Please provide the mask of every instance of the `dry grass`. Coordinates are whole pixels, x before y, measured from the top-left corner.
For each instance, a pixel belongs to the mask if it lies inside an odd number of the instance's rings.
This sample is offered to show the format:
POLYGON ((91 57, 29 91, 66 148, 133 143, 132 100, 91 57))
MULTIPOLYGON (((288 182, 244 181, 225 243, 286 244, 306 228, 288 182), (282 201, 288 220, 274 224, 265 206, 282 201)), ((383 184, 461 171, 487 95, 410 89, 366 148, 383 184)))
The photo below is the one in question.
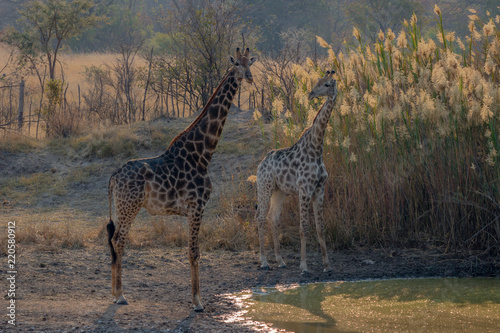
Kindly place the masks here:
POLYGON ((41 147, 41 143, 38 141, 30 137, 17 132, 11 131, 2 131, 0 138, 0 151, 5 151, 11 153, 26 153, 32 151, 38 147, 41 147))
MULTIPOLYGON (((251 220, 243 218, 236 211, 228 211, 224 216, 220 216, 215 219, 204 219, 200 231, 200 245, 203 251, 209 251, 217 249, 230 250, 240 250, 253 248, 258 244, 256 231, 251 220)), ((184 247, 188 246, 188 226, 185 218, 171 217, 154 217, 148 220, 150 221, 140 222, 131 229, 126 246, 133 248, 184 247)), ((104 228, 102 234, 98 239, 104 239, 105 233, 104 228)))
MULTIPOLYGON (((83 228, 73 225, 68 222, 44 222, 46 223, 34 222, 28 223, 22 220, 16 220, 15 238, 17 246, 23 246, 27 245, 34 246, 36 250, 47 251, 56 251, 62 248, 67 249, 80 249, 94 243, 96 239, 93 230, 83 230, 83 228)), ((2 235, 0 238, 0 254, 6 255, 7 245, 7 233, 4 228, 0 228, 2 235)))
POLYGON ((144 141, 128 126, 115 126, 108 128, 105 125, 92 128, 89 133, 80 137, 64 138, 58 138, 48 141, 49 148, 54 152, 66 155, 73 158, 84 158, 95 157, 102 158, 118 156, 122 158, 137 157, 137 149, 144 148, 144 141))
POLYGON ((61 196, 65 194, 65 191, 63 181, 50 172, 43 172, 41 173, 36 173, 24 176, 11 177, 7 179, 2 179, 0 190, 0 196, 8 199, 13 204, 29 202, 33 203, 44 194, 48 194, 61 196))

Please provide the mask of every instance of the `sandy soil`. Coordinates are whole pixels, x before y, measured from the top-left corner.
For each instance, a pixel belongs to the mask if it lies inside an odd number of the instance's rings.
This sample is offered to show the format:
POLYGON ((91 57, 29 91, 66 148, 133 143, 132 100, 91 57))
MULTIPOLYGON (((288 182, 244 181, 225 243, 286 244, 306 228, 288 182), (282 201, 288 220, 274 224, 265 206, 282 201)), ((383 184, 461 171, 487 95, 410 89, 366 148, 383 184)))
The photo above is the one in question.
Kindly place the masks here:
MULTIPOLYGON (((55 252, 38 251, 35 246, 23 246, 18 250, 17 301, 17 332, 56 332, 64 331, 89 332, 253 332, 252 327, 226 322, 238 308, 236 303, 223 295, 262 286, 272 286, 283 284, 377 278, 440 276, 500 276, 500 261, 478 255, 443 254, 438 251, 405 250, 375 251, 369 250, 332 252, 333 272, 329 274, 322 273, 320 253, 309 253, 309 267, 312 274, 308 279, 299 275, 299 252, 284 251, 288 268, 263 271, 259 269, 257 253, 250 251, 236 252, 218 251, 203 253, 200 263, 202 296, 206 311, 198 314, 191 310, 190 293, 190 272, 186 249, 153 249, 145 250, 127 249, 124 260, 124 293, 130 305, 121 306, 113 304, 110 289, 110 260, 107 248, 103 246, 77 250, 63 250, 55 252)), ((6 328, 5 322, 0 324, 0 332, 6 328)))

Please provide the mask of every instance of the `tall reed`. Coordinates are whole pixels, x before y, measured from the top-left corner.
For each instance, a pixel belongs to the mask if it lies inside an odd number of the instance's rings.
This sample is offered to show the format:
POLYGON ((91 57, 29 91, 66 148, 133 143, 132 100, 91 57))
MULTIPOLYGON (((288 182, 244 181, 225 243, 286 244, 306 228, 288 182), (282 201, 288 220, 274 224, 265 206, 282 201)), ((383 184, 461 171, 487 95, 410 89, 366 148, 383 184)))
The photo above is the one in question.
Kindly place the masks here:
POLYGON ((500 75, 500 45, 499 18, 482 21, 475 15, 470 15, 469 34, 463 41, 443 27, 441 10, 436 6, 436 41, 422 36, 415 15, 404 23, 404 29, 397 34, 390 30, 379 32, 377 42, 372 45, 364 41, 358 30, 353 28, 354 43, 348 44, 337 54, 321 37, 317 37, 319 44, 328 50, 328 59, 316 64, 308 58, 305 64, 293 64, 297 81, 294 98, 296 107, 284 111, 279 95, 274 97, 273 106, 276 114, 283 114, 274 123, 276 147, 292 145, 320 108, 319 102, 307 102, 307 94, 316 78, 329 68, 337 72, 339 95, 325 139, 324 159, 329 173, 325 204, 325 216, 329 238, 336 246, 359 245, 442 245, 446 248, 498 250, 500 237, 500 175, 498 151, 499 147, 500 75), (305 112, 308 117, 301 117, 298 112, 305 112))

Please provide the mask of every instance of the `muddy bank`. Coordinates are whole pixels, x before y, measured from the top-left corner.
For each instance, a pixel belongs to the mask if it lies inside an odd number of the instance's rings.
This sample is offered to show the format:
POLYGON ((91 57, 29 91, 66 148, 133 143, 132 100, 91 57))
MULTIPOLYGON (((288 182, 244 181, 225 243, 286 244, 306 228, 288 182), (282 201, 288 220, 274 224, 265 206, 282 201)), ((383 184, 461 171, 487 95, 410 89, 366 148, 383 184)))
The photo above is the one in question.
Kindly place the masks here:
MULTIPOLYGON (((378 278, 441 276, 463 277, 468 276, 500 276, 500 259, 476 254, 444 254, 436 250, 373 250, 331 252, 333 272, 329 274, 322 273, 320 253, 309 253, 309 268, 312 276, 306 278, 299 275, 299 253, 285 250, 286 269, 279 269, 270 262, 272 269, 266 272, 259 269, 257 252, 251 251, 236 252, 218 251, 203 253, 200 264, 202 296, 206 311, 198 314, 191 311, 190 294, 190 270, 186 251, 182 249, 165 249, 127 250, 124 260, 124 294, 130 304, 126 306, 113 305, 110 290, 110 261, 108 250, 103 246, 77 250, 62 250, 55 252, 40 251, 33 246, 24 246, 18 251, 17 302, 17 331, 34 331, 57 332, 61 331, 106 332, 251 332, 250 328, 223 322, 238 308, 233 302, 222 295, 260 286, 271 286, 282 284, 378 278)), ((5 322, 0 327, 6 328, 5 322)))

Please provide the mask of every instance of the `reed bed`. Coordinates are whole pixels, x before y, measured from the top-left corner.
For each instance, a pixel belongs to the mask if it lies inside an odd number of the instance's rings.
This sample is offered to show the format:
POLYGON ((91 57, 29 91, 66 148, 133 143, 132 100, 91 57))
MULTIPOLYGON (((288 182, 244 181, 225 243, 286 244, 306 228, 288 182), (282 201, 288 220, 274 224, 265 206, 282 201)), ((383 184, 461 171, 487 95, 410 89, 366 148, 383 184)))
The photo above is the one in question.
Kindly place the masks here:
MULTIPOLYGON (((292 64, 296 80, 293 107, 285 108, 280 83, 269 76, 268 83, 277 93, 273 96, 272 111, 274 115, 272 144, 277 148, 289 146, 297 140, 305 127, 310 124, 320 106, 318 101, 309 102, 306 97, 316 79, 332 67, 336 71, 339 93, 325 138, 324 158, 329 174, 325 204, 325 217, 329 243, 336 247, 373 245, 384 246, 442 246, 446 249, 478 249, 497 252, 500 238, 499 148, 500 74, 500 47, 499 16, 482 21, 472 11, 469 24, 470 35, 461 40, 443 27, 441 10, 436 6, 436 40, 421 35, 416 15, 404 23, 405 28, 397 34, 391 30, 379 32, 376 44, 366 43, 357 29, 353 29, 354 43, 345 43, 343 51, 337 53, 319 36, 316 41, 328 51, 328 59, 314 63, 310 58, 303 64, 292 64)), ((297 205, 290 205, 284 221, 295 221, 297 205)), ((257 111, 254 118, 260 119, 257 111)))

